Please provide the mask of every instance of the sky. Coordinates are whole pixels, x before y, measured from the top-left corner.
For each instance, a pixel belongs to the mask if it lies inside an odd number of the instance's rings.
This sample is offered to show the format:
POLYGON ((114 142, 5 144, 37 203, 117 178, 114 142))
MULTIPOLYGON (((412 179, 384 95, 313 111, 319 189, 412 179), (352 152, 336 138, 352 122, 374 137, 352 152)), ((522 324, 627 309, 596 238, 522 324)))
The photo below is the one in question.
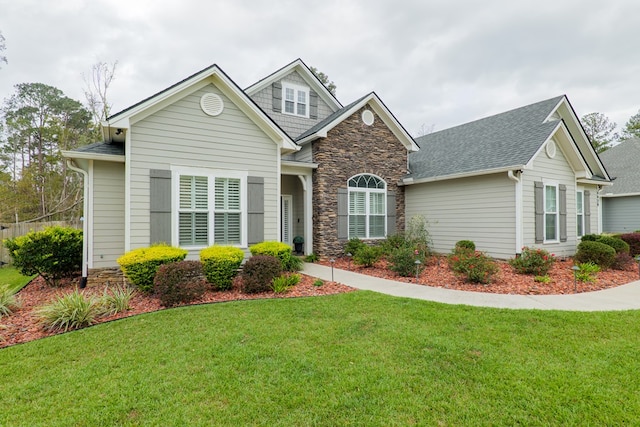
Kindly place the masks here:
POLYGON ((243 89, 298 58, 328 75, 337 87, 337 97, 344 106, 374 90, 412 136, 439 130, 564 94, 568 97, 579 117, 592 112, 603 113, 620 128, 640 109, 640 0, 483 0, 327 0, 323 1, 283 0, 0 0, 0 32, 5 37, 7 63, 0 63, 0 103, 14 93, 16 84, 37 82, 57 87, 67 96, 84 103, 85 76, 90 78, 92 64, 117 62, 116 73, 107 95, 115 113, 214 63, 223 70, 243 89))

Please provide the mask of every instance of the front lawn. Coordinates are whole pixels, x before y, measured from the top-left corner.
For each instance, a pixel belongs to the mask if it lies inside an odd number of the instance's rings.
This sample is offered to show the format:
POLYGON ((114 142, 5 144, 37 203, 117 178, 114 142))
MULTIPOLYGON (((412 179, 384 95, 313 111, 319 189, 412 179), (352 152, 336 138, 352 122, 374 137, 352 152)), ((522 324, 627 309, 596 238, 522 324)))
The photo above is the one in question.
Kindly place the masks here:
POLYGON ((640 311, 583 313, 543 311, 505 310, 447 305, 364 292, 355 292, 323 297, 243 301, 170 309, 125 319, 0 350, 0 425, 73 425, 84 426, 121 425, 368 425, 632 425, 640 418, 640 362, 637 357, 640 311))
POLYGON ((5 285, 9 285, 10 288, 17 291, 23 288, 35 276, 24 276, 18 272, 14 267, 7 266, 0 268, 0 286, 5 285))

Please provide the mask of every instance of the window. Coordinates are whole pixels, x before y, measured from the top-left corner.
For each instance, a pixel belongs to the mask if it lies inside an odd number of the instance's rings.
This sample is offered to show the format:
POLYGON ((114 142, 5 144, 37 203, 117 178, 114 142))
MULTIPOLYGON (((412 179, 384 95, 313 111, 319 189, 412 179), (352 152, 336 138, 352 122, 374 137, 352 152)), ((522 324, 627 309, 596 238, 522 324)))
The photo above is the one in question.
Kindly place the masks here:
POLYGON ((283 83, 283 90, 284 94, 283 101, 283 113, 294 115, 305 117, 309 117, 309 89, 305 87, 293 85, 287 83, 283 83))
POLYGON ((384 181, 377 177, 372 175, 359 175, 352 178, 348 181, 349 201, 349 222, 348 229, 350 238, 356 237, 361 238, 384 238, 386 234, 386 185, 384 181))
POLYGON ((577 205, 576 209, 577 217, 577 236, 581 238, 584 234, 584 191, 577 191, 576 196, 576 201, 577 205))
POLYGON ((208 246, 214 244, 237 245, 241 246, 245 245, 243 238, 242 227, 243 221, 242 199, 244 180, 241 178, 210 175, 186 175, 179 175, 177 233, 179 246, 208 246))
POLYGON ((546 241, 558 241, 558 189, 557 185, 552 185, 546 184, 544 187, 544 232, 545 230, 544 239, 546 241))

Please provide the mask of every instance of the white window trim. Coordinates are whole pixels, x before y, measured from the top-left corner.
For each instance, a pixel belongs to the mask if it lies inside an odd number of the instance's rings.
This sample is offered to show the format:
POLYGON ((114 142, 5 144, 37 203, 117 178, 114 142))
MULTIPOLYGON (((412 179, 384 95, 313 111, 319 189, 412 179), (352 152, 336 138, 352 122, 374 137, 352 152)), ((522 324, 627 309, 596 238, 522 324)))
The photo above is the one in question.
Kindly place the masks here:
POLYGON ((201 245, 183 246, 184 249, 193 250, 203 249, 217 243, 214 241, 215 201, 215 178, 231 178, 240 179, 240 194, 241 224, 240 228, 241 234, 241 244, 232 246, 243 248, 248 248, 247 238, 248 228, 247 195, 247 182, 248 172, 244 171, 238 171, 198 168, 192 168, 180 166, 172 166, 172 198, 171 202, 172 208, 171 216, 172 232, 172 245, 178 247, 179 245, 179 217, 180 175, 197 176, 206 176, 208 179, 208 199, 209 209, 208 244, 205 246, 201 245))
POLYGON ((310 102, 310 88, 303 86, 294 84, 287 82, 282 82, 282 108, 281 110, 283 114, 299 117, 309 118, 310 102), (286 88, 292 89, 294 92, 294 112, 292 113, 286 112, 286 88), (303 115, 297 113, 298 109, 298 92, 304 92, 306 101, 305 108, 305 114, 303 115))
POLYGON ((577 202, 578 198, 577 194, 581 194, 582 210, 582 211, 581 215, 578 211, 578 206, 576 202, 576 229, 577 237, 581 237, 584 236, 585 226, 585 217, 584 194, 584 190, 581 189, 576 191, 576 200, 577 202), (579 226, 581 221, 582 229, 582 234, 578 234, 578 224, 579 226), (578 218, 580 214, 581 218, 578 218))
POLYGON ((543 182, 543 202, 544 214, 543 218, 544 234, 544 239, 543 243, 556 243, 560 242, 559 217, 559 184, 556 182, 543 182), (556 199, 555 213, 555 239, 547 239, 547 214, 552 212, 547 212, 547 207, 546 198, 547 200, 546 191, 547 187, 555 187, 556 199))
POLYGON ((347 180, 348 195, 347 198, 347 210, 348 224, 347 226, 348 238, 357 237, 369 240, 378 240, 386 238, 387 232, 387 215, 388 211, 387 200, 387 189, 388 185, 384 179, 374 174, 363 173, 365 174, 358 174, 351 177, 347 180), (350 231, 350 220, 351 216, 350 207, 351 193, 365 193, 365 237, 351 236, 350 231), (377 237, 369 237, 369 220, 371 215, 370 210, 370 195, 371 193, 383 194, 384 208, 385 209, 384 216, 384 231, 383 236, 377 237), (384 189, 378 189, 354 187, 349 187, 349 181, 352 179, 363 175, 367 175, 375 177, 384 183, 384 189))

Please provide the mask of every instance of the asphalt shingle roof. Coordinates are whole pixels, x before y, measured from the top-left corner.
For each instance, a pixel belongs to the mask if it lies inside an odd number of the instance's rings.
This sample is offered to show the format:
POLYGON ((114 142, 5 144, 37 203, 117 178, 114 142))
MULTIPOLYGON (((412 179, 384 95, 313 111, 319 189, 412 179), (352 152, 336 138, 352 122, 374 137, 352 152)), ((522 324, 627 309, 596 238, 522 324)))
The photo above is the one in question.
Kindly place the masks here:
POLYGON ((640 193, 640 169, 638 165, 640 162, 640 138, 635 138, 624 141, 617 145, 599 154, 600 158, 611 177, 615 179, 612 186, 605 188, 605 194, 620 195, 618 194, 640 193))
POLYGON ((346 111, 347 111, 371 94, 367 94, 346 106, 336 111, 297 137, 295 141, 299 141, 317 132, 338 118, 346 111))
POLYGON ((410 177, 417 179, 431 178, 503 168, 527 164, 551 134, 558 124, 558 120, 545 121, 564 97, 563 95, 492 116, 416 138, 416 142, 420 147, 420 151, 409 154, 410 177))
POLYGON ((125 155, 125 150, 123 144, 113 143, 97 142, 84 146, 80 147, 72 151, 81 152, 97 154, 110 155, 125 155))

